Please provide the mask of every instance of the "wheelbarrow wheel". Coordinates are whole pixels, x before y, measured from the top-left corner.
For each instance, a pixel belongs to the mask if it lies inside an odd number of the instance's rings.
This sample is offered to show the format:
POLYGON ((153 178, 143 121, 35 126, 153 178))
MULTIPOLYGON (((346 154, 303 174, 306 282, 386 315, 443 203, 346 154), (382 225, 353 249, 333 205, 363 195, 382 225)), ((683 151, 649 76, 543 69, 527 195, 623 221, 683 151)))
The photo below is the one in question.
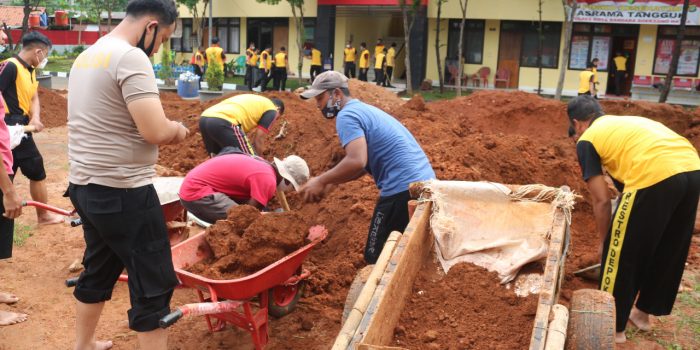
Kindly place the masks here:
POLYGON ((296 284, 289 286, 276 286, 269 291, 268 314, 276 318, 280 318, 292 312, 295 308, 304 290, 306 284, 303 280, 296 284))
POLYGON ((613 297, 608 293, 599 290, 589 289, 582 289, 574 292, 571 300, 570 317, 568 327, 566 345, 566 350, 591 349, 598 349, 611 350, 615 349, 615 306, 613 297))

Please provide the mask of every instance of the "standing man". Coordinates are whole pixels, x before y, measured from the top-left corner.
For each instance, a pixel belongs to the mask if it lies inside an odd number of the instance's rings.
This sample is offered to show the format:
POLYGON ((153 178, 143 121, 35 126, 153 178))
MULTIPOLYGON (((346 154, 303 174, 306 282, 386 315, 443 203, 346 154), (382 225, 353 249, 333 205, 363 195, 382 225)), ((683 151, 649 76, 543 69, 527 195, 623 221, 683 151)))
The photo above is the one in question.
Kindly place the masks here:
POLYGON ((579 74, 579 82, 578 95, 585 95, 594 96, 596 95, 595 82, 594 83, 595 76, 592 70, 594 67, 592 62, 588 62, 586 69, 579 74))
POLYGON ((409 199, 409 183, 434 179, 435 174, 425 154, 413 136, 398 120, 377 108, 350 97, 347 78, 338 72, 328 71, 319 75, 309 89, 301 94, 302 99, 315 98, 317 106, 325 118, 330 119, 337 117, 336 128, 340 141, 346 152, 345 157, 333 168, 319 176, 310 179, 299 191, 306 201, 319 201, 324 195, 326 187, 354 180, 369 172, 380 191, 380 197, 376 205, 370 226, 364 254, 365 261, 370 264, 375 263, 391 231, 404 231, 409 221, 407 204, 409 199))
POLYGON ((158 145, 180 143, 187 135, 189 130, 180 123, 167 120, 160 101, 155 76, 149 59, 170 36, 175 29, 178 12, 174 0, 131 0, 127 5, 125 18, 116 28, 82 53, 73 64, 68 84, 68 152, 70 168, 68 194, 82 221, 86 246, 83 261, 84 268, 73 293, 77 300, 76 335, 75 349, 109 349, 112 341, 96 341, 94 333, 106 300, 110 300, 115 283, 124 269, 128 272, 131 308, 128 312, 129 327, 136 332, 141 349, 167 349, 167 331, 159 327, 159 319, 170 312, 169 304, 174 288, 178 283, 173 266, 167 230, 157 194, 152 184, 155 175, 154 165, 158 157, 158 145))
POLYGON ((251 78, 249 81, 249 83, 248 87, 249 91, 253 91, 254 86, 257 82, 260 75, 258 67, 258 64, 260 56, 260 51, 258 48, 254 48, 253 54, 250 60, 251 78))
POLYGON ((368 79, 367 75, 369 68, 370 57, 370 53, 366 46, 365 42, 361 42, 360 51, 361 52, 359 62, 359 66, 360 70, 358 79, 362 81, 367 81, 368 79))
MULTIPOLYGON (((382 52, 375 55, 375 64, 374 68, 376 80, 376 85, 381 86, 385 86, 385 75, 384 71, 386 63, 385 55, 386 56, 385 52, 382 52)), ((383 50, 386 51, 386 49, 383 50)))
POLYGON ((613 66, 614 70, 613 72, 615 79, 615 87, 616 95, 621 96, 623 93, 626 84, 627 72, 627 59, 622 53, 618 51, 613 59, 614 63, 613 66))
POLYGON ((391 85, 391 81, 395 64, 396 50, 396 43, 392 42, 391 46, 388 50, 386 56, 386 73, 384 86, 386 87, 395 88, 391 85))
MULTIPOLYGON (((374 51, 374 56, 376 62, 376 60, 378 55, 383 54, 385 54, 385 47, 381 38, 377 38, 376 45, 374 51)), ((379 81, 380 79, 381 78, 375 75, 374 83, 375 81, 375 83, 379 81)))
POLYGON ((356 49, 352 45, 351 41, 348 41, 344 50, 344 75, 348 78, 356 78, 356 66, 355 62, 356 58, 356 49))
MULTIPOLYGON (((39 133, 45 128, 40 119, 40 104, 35 70, 45 67, 51 44, 48 38, 39 32, 33 31, 27 33, 22 39, 22 50, 16 55, 6 60, 0 64, 0 90, 5 101, 4 106, 6 113, 4 120, 7 125, 33 125, 39 133)), ((43 159, 33 139, 32 134, 28 132, 28 137, 23 139, 19 145, 13 150, 13 173, 20 169, 23 175, 30 180, 30 195, 33 200, 44 203, 48 203, 48 195, 45 183, 46 175, 43 159)), ((63 222, 63 217, 49 212, 43 209, 36 208, 37 220, 39 225, 55 224, 63 222)))
POLYGON ((206 49, 206 55, 208 64, 216 63, 220 65, 223 70, 226 57, 223 48, 220 47, 219 42, 219 38, 215 36, 212 40, 212 46, 206 49))
POLYGON ((313 84, 313 81, 318 74, 322 73, 323 69, 322 68, 322 55, 321 51, 316 48, 316 47, 312 45, 311 49, 311 53, 310 60, 311 58, 310 71, 310 80, 313 84))
POLYGON ((274 98, 270 99, 262 95, 248 94, 241 94, 228 98, 205 110, 200 118, 199 125, 205 148, 212 157, 217 154, 225 147, 236 147, 245 153, 254 155, 260 153, 264 136, 268 133, 273 122, 280 116, 284 114, 284 104, 280 99, 274 98), (252 145, 248 140, 246 134, 252 131, 255 128, 252 145))
POLYGON ((597 58, 593 58, 591 62, 592 66, 591 72, 592 70, 593 74, 593 80, 595 89, 594 89, 596 93, 592 95, 596 98, 597 98, 598 85, 599 85, 598 73, 597 68, 599 63, 599 59, 597 58))
POLYGON ((289 189, 298 190, 308 179, 310 175, 308 166, 303 159, 295 155, 291 155, 282 160, 276 158, 270 163, 259 157, 240 153, 234 148, 225 148, 219 155, 204 162, 188 172, 179 191, 180 201, 186 209, 197 217, 209 223, 214 223, 218 220, 226 219, 228 209, 234 206, 247 204, 262 210, 279 190, 283 192, 289 189))
POLYGON ((203 79, 204 73, 204 66, 205 62, 204 51, 203 47, 200 46, 194 54, 192 58, 191 63, 194 69, 194 73, 199 76, 199 87, 201 90, 201 83, 203 79))
POLYGON ((288 74, 287 68, 288 66, 288 58, 285 47, 281 47, 279 52, 275 55, 274 60, 274 65, 275 65, 273 73, 274 82, 273 83, 273 89, 276 90, 284 91, 288 74))
POLYGON ((626 341, 624 332, 628 319, 642 331, 651 331, 649 315, 667 315, 671 313, 681 280, 692 237, 700 189, 700 161, 696 150, 691 143, 662 124, 642 117, 605 115, 597 101, 590 96, 579 96, 567 104, 571 130, 576 139, 578 159, 593 202, 593 209, 600 239, 601 273, 600 289, 614 295, 616 308, 616 342, 621 343, 626 341), (603 169, 609 174, 621 194, 621 199, 612 218, 610 196, 603 169))
MULTIPOLYGON (((4 101, 0 105, 0 125, 0 211, 3 215, 0 215, 0 260, 9 259, 12 255, 14 227, 14 219, 21 215, 22 210, 21 199, 18 195, 12 183, 13 173, 12 165, 13 161, 12 152, 10 148, 10 136, 8 128, 4 121, 4 101)), ((19 323, 26 321, 28 316, 26 314, 0 310, 0 326, 6 326, 19 323)), ((0 291, 0 304, 13 304, 18 302, 19 298, 10 293, 0 291)), ((8 36, 0 28, 0 45, 4 46, 8 36)))
POLYGON ((248 86, 250 91, 252 89, 253 77, 253 70, 254 64, 253 66, 252 60, 255 54, 255 44, 252 42, 250 42, 249 46, 246 50, 246 70, 244 79, 244 83, 248 86))
POLYGON ((268 45, 265 49, 260 55, 259 68, 258 72, 260 76, 256 86, 260 85, 260 91, 266 91, 268 83, 271 77, 272 73, 271 46, 268 45))

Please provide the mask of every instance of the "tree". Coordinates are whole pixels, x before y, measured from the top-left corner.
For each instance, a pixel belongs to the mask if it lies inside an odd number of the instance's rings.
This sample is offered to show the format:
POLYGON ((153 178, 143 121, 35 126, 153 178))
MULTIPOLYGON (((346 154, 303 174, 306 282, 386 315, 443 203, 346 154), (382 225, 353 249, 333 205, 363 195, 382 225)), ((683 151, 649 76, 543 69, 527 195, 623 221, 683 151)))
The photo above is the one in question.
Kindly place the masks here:
POLYGON ((463 44, 464 28, 466 20, 466 14, 467 10, 468 0, 460 0, 461 17, 459 34, 458 49, 458 74, 456 78, 456 82, 457 86, 456 88, 457 92, 456 91, 457 96, 461 96, 461 84, 462 80, 464 63, 463 56, 463 44))
POLYGON ((405 43, 406 52, 405 57, 406 80, 407 80, 406 86, 408 95, 413 96, 413 86, 410 59, 410 34, 414 26, 417 13, 421 6, 421 0, 411 0, 411 4, 407 4, 407 0, 399 0, 399 4, 401 9, 403 20, 405 43), (411 20, 409 22, 409 12, 411 16, 411 20))
POLYGON ((564 13, 564 47, 560 65, 559 76, 555 96, 555 100, 560 100, 563 88, 566 72, 570 58, 571 44, 571 36, 573 24, 573 20, 578 6, 577 0, 562 0, 562 2, 564 13))
MULTIPOLYGON (((23 8, 22 33, 21 37, 23 37, 27 32, 29 28, 29 19, 31 12, 36 11, 38 7, 40 0, 22 0, 23 8)), ((22 41, 21 40, 15 45, 17 45, 22 41)))
POLYGON ((128 0, 93 0, 93 6, 99 14, 98 28, 102 27, 101 26, 101 15, 102 11, 107 12, 107 32, 111 31, 112 27, 112 19, 113 12, 121 10, 125 10, 128 0))
POLYGON ((204 25, 204 18, 206 18, 206 11, 209 4, 209 0, 175 0, 177 4, 184 6, 189 10, 193 17, 193 24, 192 28, 193 34, 196 38, 197 42, 196 45, 192 45, 193 51, 197 50, 202 44, 202 37, 204 25), (200 12, 197 11, 201 2, 203 5, 200 12))
MULTIPOLYGON (((304 24, 304 15, 303 10, 304 4, 304 0, 285 0, 290 5, 297 30, 296 44, 298 53, 298 78, 300 85, 302 82, 303 54, 303 49, 305 29, 304 24)), ((266 3, 270 5, 278 5, 282 0, 255 0, 260 3, 266 3)))
POLYGON ((538 53, 537 57, 538 75, 538 85, 537 94, 541 96, 542 90, 542 63, 543 31, 542 12, 542 8, 543 0, 538 0, 538 53))
POLYGON ((440 53, 440 33, 441 15, 442 5, 448 1, 446 0, 437 0, 437 8, 436 31, 435 48, 436 58, 439 83, 439 89, 440 93, 444 93, 444 76, 442 70, 442 65, 440 53))
POLYGON ((672 57, 662 90, 660 94, 659 103, 665 103, 668 97, 673 78, 676 72, 678 65, 682 43, 685 32, 687 15, 689 7, 689 0, 684 0, 680 23, 673 49, 672 57))

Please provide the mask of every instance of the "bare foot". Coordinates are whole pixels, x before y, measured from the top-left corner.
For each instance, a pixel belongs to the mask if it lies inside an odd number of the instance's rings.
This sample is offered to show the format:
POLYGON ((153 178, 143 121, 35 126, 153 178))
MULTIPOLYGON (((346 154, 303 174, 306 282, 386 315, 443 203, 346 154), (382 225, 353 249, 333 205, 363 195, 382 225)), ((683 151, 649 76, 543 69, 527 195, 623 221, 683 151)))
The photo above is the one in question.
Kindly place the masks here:
POLYGON ((615 343, 617 344, 621 344, 626 342, 626 336, 624 332, 616 332, 615 337, 615 343))
POLYGON ((642 331, 651 331, 651 324, 650 319, 648 314, 634 307, 631 311, 629 319, 633 325, 642 331))
POLYGON ((27 320, 28 315, 19 313, 4 311, 0 310, 0 326, 6 326, 16 324, 23 322, 27 320))
POLYGON ((9 304, 13 304, 19 301, 19 298, 12 294, 8 293, 0 292, 0 303, 9 304))
POLYGON ((51 213, 46 213, 38 217, 38 224, 41 225, 49 225, 63 223, 65 219, 64 218, 63 216, 51 213))
POLYGON ((111 341, 96 341, 94 350, 104 350, 111 349, 113 346, 113 342, 111 341))

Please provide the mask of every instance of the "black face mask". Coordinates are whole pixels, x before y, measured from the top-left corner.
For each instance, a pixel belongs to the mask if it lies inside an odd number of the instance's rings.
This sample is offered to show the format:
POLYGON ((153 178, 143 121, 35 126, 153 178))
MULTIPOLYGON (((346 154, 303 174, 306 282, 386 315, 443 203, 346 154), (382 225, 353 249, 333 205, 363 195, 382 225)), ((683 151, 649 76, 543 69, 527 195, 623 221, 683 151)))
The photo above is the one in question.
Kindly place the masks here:
POLYGON ((137 47, 141 49, 149 58, 153 52, 153 50, 155 46, 155 41, 158 31, 158 26, 156 26, 154 33, 153 40, 149 47, 147 48, 144 47, 145 43, 145 38, 147 31, 146 27, 143 32, 142 36, 137 44, 137 47))
POLYGON ((327 105, 321 111, 325 119, 332 119, 336 117, 339 113, 340 109, 340 101, 338 101, 334 103, 332 95, 328 98, 327 105))

